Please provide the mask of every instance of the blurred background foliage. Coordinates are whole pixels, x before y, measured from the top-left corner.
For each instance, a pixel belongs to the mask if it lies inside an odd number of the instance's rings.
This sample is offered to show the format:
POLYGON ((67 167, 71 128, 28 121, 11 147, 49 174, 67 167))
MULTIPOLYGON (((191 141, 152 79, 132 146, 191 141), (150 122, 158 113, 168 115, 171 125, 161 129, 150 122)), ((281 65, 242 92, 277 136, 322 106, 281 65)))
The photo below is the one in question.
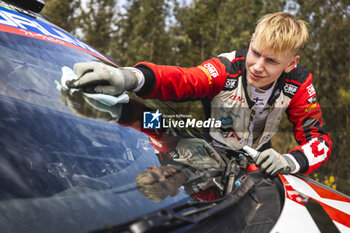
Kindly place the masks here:
MULTIPOLYGON (((323 110, 323 119, 331 136, 333 144, 332 149, 332 155, 325 165, 309 176, 331 187, 350 194, 350 121, 349 117, 350 101, 350 1, 336 0, 226 0, 112 0, 46 0, 46 6, 42 13, 64 29, 93 46, 123 66, 131 66, 141 61, 149 61, 159 64, 189 67, 198 65, 203 61, 221 53, 243 48, 247 48, 257 20, 264 14, 279 11, 286 11, 310 23, 311 38, 302 51, 300 63, 313 73, 313 82, 317 92, 319 102, 323 110)), ((281 122, 280 131, 273 139, 273 145, 279 152, 286 152, 297 145, 294 139, 291 125, 286 118, 281 122)), ((178 104, 170 103, 176 108, 187 114, 192 111, 192 115, 200 119, 203 112, 200 108, 200 102, 178 104)))

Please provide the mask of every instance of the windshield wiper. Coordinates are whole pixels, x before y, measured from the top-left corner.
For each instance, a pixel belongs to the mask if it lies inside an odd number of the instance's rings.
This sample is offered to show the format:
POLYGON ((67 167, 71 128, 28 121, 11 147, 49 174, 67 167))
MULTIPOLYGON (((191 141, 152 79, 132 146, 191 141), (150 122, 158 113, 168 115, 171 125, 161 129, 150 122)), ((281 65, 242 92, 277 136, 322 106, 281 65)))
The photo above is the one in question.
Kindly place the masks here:
POLYGON ((242 176, 240 179, 240 186, 235 186, 232 192, 229 193, 223 197, 214 201, 205 201, 191 200, 184 203, 176 204, 144 216, 136 220, 119 225, 106 227, 102 229, 90 232, 93 233, 97 233, 128 232, 132 233, 161 232, 169 231, 193 224, 194 225, 198 224, 209 218, 212 218, 229 210, 244 196, 252 189, 255 184, 252 178, 248 176, 242 176))

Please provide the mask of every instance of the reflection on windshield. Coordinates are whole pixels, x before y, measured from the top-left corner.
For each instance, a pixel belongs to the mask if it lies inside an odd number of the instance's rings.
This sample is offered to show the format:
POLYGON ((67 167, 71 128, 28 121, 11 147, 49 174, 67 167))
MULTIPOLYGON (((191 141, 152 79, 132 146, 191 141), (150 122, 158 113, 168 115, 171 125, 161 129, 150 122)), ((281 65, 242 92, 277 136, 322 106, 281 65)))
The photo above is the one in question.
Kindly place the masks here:
POLYGON ((223 193, 223 189, 221 185, 221 177, 226 166, 225 160, 203 139, 195 138, 191 135, 174 129, 143 129, 143 112, 151 110, 147 106, 133 99, 129 102, 125 104, 119 104, 112 106, 103 105, 97 101, 93 102, 87 98, 83 98, 84 94, 78 91, 61 91, 62 98, 66 99, 66 103, 73 111, 81 116, 94 119, 98 118, 102 118, 106 120, 111 120, 112 116, 111 112, 117 112, 116 109, 122 109, 114 119, 121 125, 130 127, 142 132, 149 137, 150 142, 157 152, 155 154, 159 161, 160 166, 154 164, 136 176, 136 186, 143 196, 153 201, 158 202, 162 201, 168 196, 173 197, 180 193, 179 189, 182 188, 186 195, 203 200, 211 200, 219 198, 223 193))
POLYGON ((222 185, 227 181, 222 179, 228 161, 203 139, 194 137, 192 133, 171 128, 164 130, 143 129, 143 112, 153 110, 132 98, 128 103, 111 106, 104 106, 79 92, 72 93, 64 90, 57 90, 56 82, 61 80, 63 65, 72 68, 75 62, 98 60, 93 56, 77 50, 48 42, 0 32, 1 64, 0 85, 0 175, 2 179, 0 183, 0 213, 7 213, 0 217, 0 228, 8 232, 84 232, 102 227, 107 224, 116 224, 124 222, 175 203, 186 198, 202 200, 214 200, 225 194, 228 190, 222 185))
POLYGON ((173 197, 179 194, 181 185, 184 189, 186 194, 201 200, 214 200, 220 197, 221 190, 216 182, 219 182, 222 174, 222 170, 211 169, 207 169, 203 171, 198 170, 178 164, 178 166, 170 165, 172 166, 154 166, 148 167, 146 172, 139 173, 136 178, 136 184, 139 191, 147 198, 156 202, 163 201, 167 196, 173 197))
POLYGON ((0 47, 1 51, 0 57, 2 62, 0 64, 1 74, 0 78, 1 82, 7 84, 0 87, 0 94, 50 108, 64 110, 58 100, 59 94, 55 91, 55 85, 54 80, 59 80, 62 74, 61 67, 66 66, 73 67, 74 63, 78 61, 86 61, 97 60, 95 57, 89 54, 60 45, 52 43, 11 34, 7 33, 1 33, 0 47))
MULTIPOLYGON (((0 85, 0 177, 0 227, 3 232, 84 232, 102 227, 106 224, 114 224, 124 222, 150 212, 164 207, 187 197, 183 192, 171 199, 166 199, 160 203, 156 203, 144 197, 136 188, 135 179, 137 175, 151 166, 161 166, 147 135, 123 124, 114 122, 116 117, 94 108, 94 101, 87 102, 80 96, 67 96, 56 89, 56 81, 61 79, 63 66, 73 67, 73 63, 85 61, 97 61, 96 57, 78 50, 45 41, 0 32, 1 64, 0 85), (85 115, 90 109, 90 114, 85 115)), ((128 108, 125 107, 123 116, 128 117, 128 108)))

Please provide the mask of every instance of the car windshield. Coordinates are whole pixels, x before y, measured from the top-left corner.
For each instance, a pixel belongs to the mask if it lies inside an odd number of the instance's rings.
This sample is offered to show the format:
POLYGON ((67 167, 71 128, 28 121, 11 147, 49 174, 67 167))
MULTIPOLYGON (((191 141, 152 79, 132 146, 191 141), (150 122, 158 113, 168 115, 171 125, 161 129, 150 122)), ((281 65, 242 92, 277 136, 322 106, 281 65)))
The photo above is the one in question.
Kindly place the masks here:
MULTIPOLYGON (((116 115, 107 114, 105 118, 94 102, 78 93, 72 95, 59 88, 63 72, 62 67, 72 68, 76 62, 93 61, 111 62, 100 54, 72 45, 34 34, 28 30, 22 30, 27 34, 13 33, 14 29, 1 24, 0 41, 1 60, 0 67, 0 130, 1 134, 0 141, 0 227, 2 232, 85 232, 111 224, 122 223, 189 197, 189 193, 182 188, 175 189, 170 186, 176 182, 181 186, 180 178, 174 178, 181 166, 175 164, 169 169, 164 161, 160 164, 162 153, 155 149, 156 140, 150 141, 151 132, 145 132, 126 120, 131 118, 128 109, 142 104, 132 99, 119 112, 120 123, 115 122, 116 115), (161 198, 151 198, 140 191, 142 180, 137 186, 134 181, 139 173, 152 170, 151 176, 169 178, 170 184, 158 182, 160 188, 169 192, 161 198), (85 106, 93 109, 95 105, 95 111, 85 110, 85 106)), ((7 15, 11 14, 24 18, 13 12, 1 8, 7 15)), ((178 137, 172 135, 175 141, 179 141, 178 137)))

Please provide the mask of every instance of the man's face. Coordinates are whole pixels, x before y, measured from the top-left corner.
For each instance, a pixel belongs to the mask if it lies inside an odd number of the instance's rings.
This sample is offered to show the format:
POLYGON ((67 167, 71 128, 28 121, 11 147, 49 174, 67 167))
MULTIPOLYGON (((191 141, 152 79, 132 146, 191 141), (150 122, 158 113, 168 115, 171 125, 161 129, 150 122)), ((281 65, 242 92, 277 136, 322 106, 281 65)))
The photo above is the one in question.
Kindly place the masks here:
POLYGON ((260 48, 254 39, 254 35, 251 41, 246 59, 247 80, 249 84, 256 88, 268 89, 274 81, 275 81, 279 78, 283 71, 287 73, 291 71, 295 66, 299 60, 299 56, 295 56, 289 53, 280 55, 276 54, 272 51, 260 48))
POLYGON ((174 196, 179 192, 178 189, 184 182, 185 180, 185 175, 179 170, 173 167, 169 166, 162 166, 160 167, 154 166, 147 168, 149 174, 152 176, 153 180, 153 186, 161 191, 166 193, 171 196, 174 196))

